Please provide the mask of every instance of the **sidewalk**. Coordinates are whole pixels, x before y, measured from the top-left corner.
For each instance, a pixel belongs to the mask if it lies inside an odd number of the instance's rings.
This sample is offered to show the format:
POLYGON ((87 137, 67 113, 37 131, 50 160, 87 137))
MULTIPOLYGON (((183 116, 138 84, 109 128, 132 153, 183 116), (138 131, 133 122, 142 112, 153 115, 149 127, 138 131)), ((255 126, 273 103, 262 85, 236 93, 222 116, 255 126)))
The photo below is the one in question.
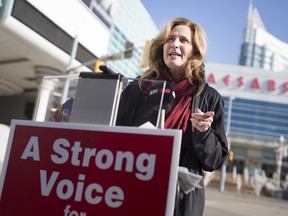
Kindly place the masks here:
POLYGON ((220 192, 219 189, 213 188, 206 188, 206 205, 204 213, 204 216, 272 216, 276 215, 279 216, 283 216, 288 214, 288 200, 279 200, 274 198, 264 197, 262 196, 258 197, 254 195, 250 195, 236 192, 224 191, 226 192, 220 192))

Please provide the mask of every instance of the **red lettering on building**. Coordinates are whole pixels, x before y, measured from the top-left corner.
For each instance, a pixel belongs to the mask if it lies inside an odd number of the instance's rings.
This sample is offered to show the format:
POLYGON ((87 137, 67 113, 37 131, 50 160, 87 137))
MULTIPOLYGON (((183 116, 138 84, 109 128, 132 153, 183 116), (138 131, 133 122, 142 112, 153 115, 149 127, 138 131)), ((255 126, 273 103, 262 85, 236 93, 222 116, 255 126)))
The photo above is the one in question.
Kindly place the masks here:
POLYGON ((252 81, 251 85, 250 86, 251 89, 260 89, 261 88, 258 78, 254 78, 252 81))
POLYGON ((238 78, 238 87, 240 87, 244 85, 244 76, 243 78, 242 76, 238 78))
MULTIPOLYGON (((249 77, 249 82, 251 79, 251 83, 249 87, 251 89, 255 89, 262 90, 263 92, 267 91, 268 92, 276 91, 281 88, 282 89, 278 92, 281 93, 288 93, 288 82, 286 82, 282 84, 277 86, 277 81, 271 79, 263 80, 261 78, 261 80, 264 84, 265 80, 267 82, 267 86, 261 86, 261 81, 260 83, 259 78, 255 77, 257 78, 250 79, 249 77)), ((231 85, 231 75, 229 74, 222 77, 222 80, 226 87, 231 85)), ((238 77, 237 78, 237 87, 239 88, 245 85, 247 81, 246 82, 245 77, 241 76, 240 76, 238 77)), ((217 84, 216 81, 215 75, 212 73, 208 74, 207 83, 213 84, 217 84)), ((234 76, 233 79, 234 81, 234 76)))
POLYGON ((273 80, 268 80, 267 85, 267 90, 270 91, 275 91, 276 89, 276 82, 273 80))
POLYGON ((225 76, 223 79, 223 81, 227 87, 228 86, 230 85, 230 75, 225 76))
POLYGON ((213 73, 211 73, 208 78, 207 80, 207 84, 208 83, 216 84, 216 81, 215 77, 213 73))

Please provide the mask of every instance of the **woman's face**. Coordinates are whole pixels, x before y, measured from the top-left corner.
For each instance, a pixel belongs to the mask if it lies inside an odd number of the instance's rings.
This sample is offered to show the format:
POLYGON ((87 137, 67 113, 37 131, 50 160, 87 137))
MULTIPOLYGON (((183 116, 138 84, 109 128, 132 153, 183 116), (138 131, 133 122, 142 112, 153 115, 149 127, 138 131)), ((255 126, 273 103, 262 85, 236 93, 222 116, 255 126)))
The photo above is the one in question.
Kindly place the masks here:
POLYGON ((190 28, 188 26, 182 25, 178 25, 173 28, 163 48, 163 58, 166 65, 172 73, 184 73, 184 68, 185 64, 191 55, 192 51, 191 32, 190 28))

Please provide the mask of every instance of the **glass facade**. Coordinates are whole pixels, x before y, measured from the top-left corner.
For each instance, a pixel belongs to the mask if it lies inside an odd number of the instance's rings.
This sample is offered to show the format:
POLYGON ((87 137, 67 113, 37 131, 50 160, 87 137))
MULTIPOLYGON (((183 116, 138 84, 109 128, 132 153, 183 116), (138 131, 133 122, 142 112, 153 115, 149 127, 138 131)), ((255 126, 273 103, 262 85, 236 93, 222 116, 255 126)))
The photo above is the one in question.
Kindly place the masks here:
MULTIPOLYGON (((248 13, 247 22, 239 60, 239 65, 252 67, 251 74, 262 69, 263 76, 269 77, 268 80, 272 80, 277 76, 281 74, 281 78, 276 81, 284 84, 272 88, 278 93, 272 94, 268 91, 258 91, 259 95, 248 94, 242 93, 242 97, 224 96, 225 106, 225 123, 233 143, 231 147, 235 154, 235 159, 232 164, 236 165, 242 163, 241 167, 253 167, 257 169, 265 170, 266 175, 271 178, 275 175, 277 166, 280 163, 276 153, 283 150, 278 148, 280 148, 280 137, 284 138, 283 144, 287 146, 288 130, 288 114, 287 91, 279 93, 280 89, 285 89, 287 84, 288 58, 288 44, 281 41, 266 31, 266 29, 256 8, 255 9, 250 1, 248 13), (259 150, 259 155, 252 155, 248 152, 259 150), (259 163, 257 165, 253 165, 254 161, 259 163), (248 151, 244 153, 240 149, 248 151)), ((283 165, 280 179, 284 179, 288 172, 288 157, 283 157, 283 165)))
POLYGON ((229 108, 231 108, 230 119, 230 125, 229 125, 230 131, 229 135, 236 137, 244 137, 247 139, 254 139, 275 141, 282 135, 288 135, 288 104, 281 104, 262 101, 255 100, 251 100, 239 98, 233 98, 231 101, 229 97, 224 97, 225 105, 225 125, 227 125, 228 123, 229 108))
POLYGON ((272 35, 268 32, 267 32, 259 14, 256 8, 253 8, 252 4, 250 4, 248 12, 247 23, 245 30, 244 40, 241 47, 241 51, 239 60, 239 64, 241 65, 254 67, 272 71, 283 71, 288 70, 288 44, 279 40, 272 35))
POLYGON ((110 31, 110 40, 107 52, 107 56, 119 56, 111 59, 114 60, 103 60, 108 64, 114 68, 115 70, 128 77, 135 77, 139 75, 143 72, 143 68, 141 68, 142 52, 146 41, 152 39, 159 31, 156 25, 140 0, 119 0, 109 1, 109 5, 105 5, 105 1, 95 0, 82 0, 85 5, 103 22, 110 31), (127 58, 125 56, 125 50, 133 49, 131 57, 127 58), (126 46, 131 43, 133 44, 133 48, 126 46))
MULTIPOLYGON (((288 132, 288 86, 287 73, 283 71, 275 73, 266 71, 263 69, 252 67, 231 65, 213 64, 206 64, 206 72, 207 82, 213 87, 218 90, 224 100, 224 123, 231 149, 233 153, 233 158, 229 163, 229 173, 235 165, 241 174, 246 167, 252 176, 256 170, 265 170, 266 175, 270 177, 275 175, 279 158, 276 153, 279 152, 281 137, 283 141, 283 146, 287 146, 288 132)), ((281 178, 283 180, 288 172, 288 157, 283 156, 283 160, 281 178)))
POLYGON ((142 54, 143 49, 146 41, 152 39, 159 31, 156 25, 149 14, 146 10, 141 1, 137 0, 119 0, 113 16, 113 25, 111 28, 111 41, 110 45, 108 49, 108 54, 111 55, 125 50, 125 44, 130 41, 134 46, 131 58, 126 58, 116 61, 107 62, 118 71, 128 77, 135 77, 139 75, 143 72, 143 68, 141 68, 142 54))

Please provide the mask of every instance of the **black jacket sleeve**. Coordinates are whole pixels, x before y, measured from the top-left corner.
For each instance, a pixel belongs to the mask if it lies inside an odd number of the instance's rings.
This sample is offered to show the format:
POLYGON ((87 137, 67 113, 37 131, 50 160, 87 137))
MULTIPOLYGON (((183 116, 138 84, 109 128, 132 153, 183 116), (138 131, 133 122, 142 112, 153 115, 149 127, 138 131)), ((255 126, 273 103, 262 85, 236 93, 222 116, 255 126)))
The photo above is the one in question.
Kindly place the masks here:
POLYGON ((215 89, 211 87, 207 84, 204 91, 197 97, 202 97, 199 103, 199 107, 203 112, 210 111, 214 111, 214 115, 212 124, 208 131, 204 132, 200 132, 195 128, 192 136, 195 151, 199 160, 201 164, 202 169, 208 171, 213 171, 220 168, 227 156, 228 152, 228 148, 227 141, 224 124, 224 102, 222 97, 215 89))
POLYGON ((122 91, 119 104, 118 112, 117 116, 116 125, 121 126, 132 126, 133 124, 133 118, 135 110, 135 107, 137 103, 136 99, 137 99, 136 95, 139 94, 140 90, 141 89, 137 88, 137 85, 135 81, 134 81, 131 83, 122 91))

